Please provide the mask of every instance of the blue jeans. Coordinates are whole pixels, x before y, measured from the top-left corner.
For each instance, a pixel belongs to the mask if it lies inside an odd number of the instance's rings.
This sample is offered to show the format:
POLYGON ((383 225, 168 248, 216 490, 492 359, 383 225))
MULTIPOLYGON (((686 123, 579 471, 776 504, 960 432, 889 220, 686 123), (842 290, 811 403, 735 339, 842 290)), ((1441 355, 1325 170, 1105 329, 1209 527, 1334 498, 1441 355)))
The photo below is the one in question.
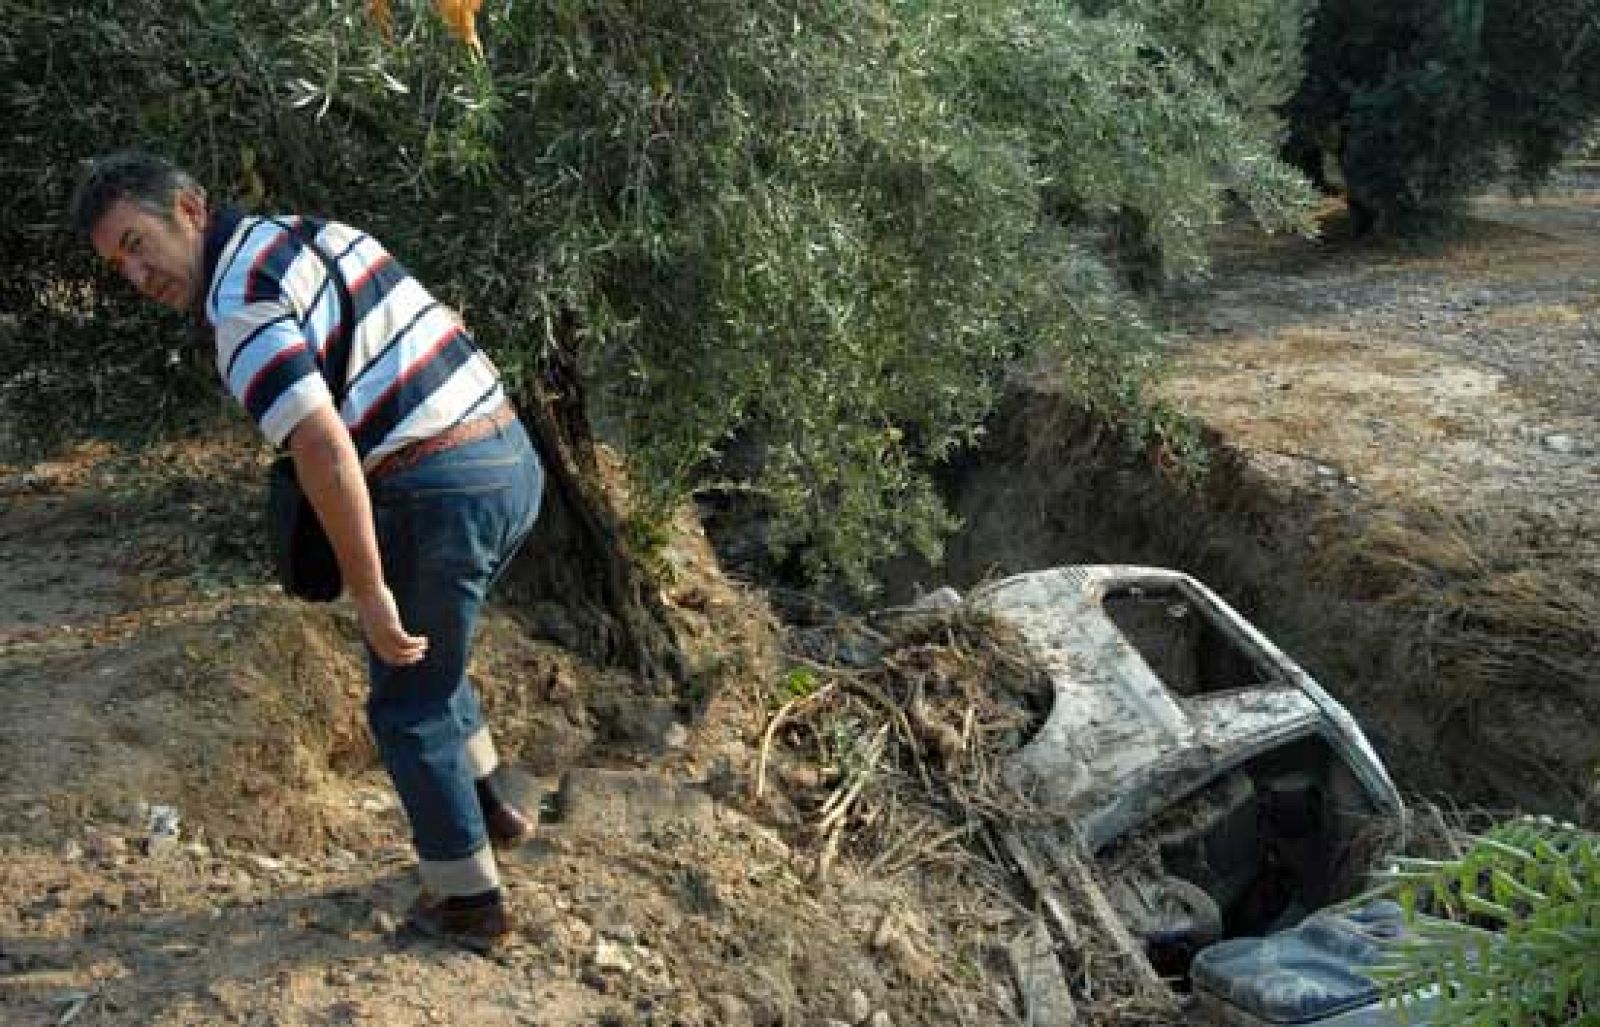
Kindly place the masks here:
POLYGON ((478 697, 466 674, 478 613, 490 589, 533 526, 539 509, 543 480, 541 464, 521 423, 513 421, 488 437, 431 455, 371 486, 377 537, 386 581, 396 600, 404 628, 429 640, 426 658, 403 668, 385 664, 368 651, 371 688, 367 710, 375 741, 406 812, 419 858, 426 864, 455 862, 487 851, 484 819, 474 787, 475 772, 468 754, 468 740, 484 731, 478 697))

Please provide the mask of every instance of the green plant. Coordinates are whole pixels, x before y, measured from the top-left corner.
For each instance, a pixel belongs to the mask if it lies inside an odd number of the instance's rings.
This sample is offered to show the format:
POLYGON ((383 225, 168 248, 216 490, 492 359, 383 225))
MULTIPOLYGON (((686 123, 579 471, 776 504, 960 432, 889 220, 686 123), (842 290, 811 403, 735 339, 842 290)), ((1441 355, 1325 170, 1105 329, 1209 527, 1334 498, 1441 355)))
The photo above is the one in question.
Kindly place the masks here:
POLYGON ((1592 1023, 1600 1013, 1600 837, 1547 819, 1524 818, 1497 826, 1474 840, 1460 857, 1444 860, 1402 858, 1386 876, 1385 888, 1395 893, 1406 910, 1411 933, 1390 947, 1386 962, 1374 971, 1389 1001, 1405 1009, 1430 989, 1437 989, 1438 1011, 1430 1011, 1431 1022, 1443 1024, 1528 1025, 1592 1023))
POLYGON ((783 677, 783 692, 786 699, 802 698, 815 692, 820 683, 820 679, 816 672, 807 667, 797 666, 790 669, 783 677))

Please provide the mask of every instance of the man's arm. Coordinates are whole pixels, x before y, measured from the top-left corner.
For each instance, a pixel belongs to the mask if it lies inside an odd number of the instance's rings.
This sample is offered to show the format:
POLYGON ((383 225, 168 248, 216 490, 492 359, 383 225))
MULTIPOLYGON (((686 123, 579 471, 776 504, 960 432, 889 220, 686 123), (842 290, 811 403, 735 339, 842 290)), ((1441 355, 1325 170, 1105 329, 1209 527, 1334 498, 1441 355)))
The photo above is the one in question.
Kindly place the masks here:
POLYGON ((375 653, 386 663, 401 665, 416 663, 426 655, 428 639, 405 632, 393 598, 384 580, 370 502, 360 461, 349 432, 331 404, 325 402, 301 420, 289 435, 288 444, 302 489, 315 510, 336 555, 346 590, 356 607, 364 635, 375 653))

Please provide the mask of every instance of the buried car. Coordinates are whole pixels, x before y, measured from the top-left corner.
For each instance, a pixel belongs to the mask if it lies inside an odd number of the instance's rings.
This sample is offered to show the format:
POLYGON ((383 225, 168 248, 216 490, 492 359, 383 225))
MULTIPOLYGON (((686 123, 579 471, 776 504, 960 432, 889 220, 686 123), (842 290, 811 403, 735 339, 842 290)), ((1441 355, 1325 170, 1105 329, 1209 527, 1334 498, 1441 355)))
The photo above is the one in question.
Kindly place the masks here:
POLYGON ((1382 942, 1403 930, 1397 908, 1327 909, 1356 895, 1378 857, 1400 845, 1405 809, 1387 771, 1352 716, 1295 663, 1206 586, 1182 572, 1130 566, 1075 566, 1018 575, 978 587, 965 603, 1015 627, 1049 679, 1052 703, 1039 729, 1007 759, 1002 774, 1039 814, 1038 823, 1006 839, 1013 856, 1050 907, 1050 882, 1079 852, 1101 871, 1103 901, 1133 947, 1141 948, 1153 975, 1189 994, 1193 1018, 1221 1023, 1389 1023, 1372 982, 1362 972, 1382 942))

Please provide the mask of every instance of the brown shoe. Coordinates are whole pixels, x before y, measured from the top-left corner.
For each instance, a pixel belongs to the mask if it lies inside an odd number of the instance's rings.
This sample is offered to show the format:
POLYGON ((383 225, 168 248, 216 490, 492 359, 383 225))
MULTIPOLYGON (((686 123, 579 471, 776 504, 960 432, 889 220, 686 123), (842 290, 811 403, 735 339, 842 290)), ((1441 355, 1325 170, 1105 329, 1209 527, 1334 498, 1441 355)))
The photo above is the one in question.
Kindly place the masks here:
POLYGON ((490 901, 463 905, 461 900, 434 896, 424 891, 417 896, 407 913, 406 922, 409 927, 428 937, 457 944, 480 954, 488 954, 508 940, 512 932, 511 921, 503 900, 498 894, 490 901))
POLYGON ((505 851, 516 848, 533 837, 537 829, 536 821, 515 806, 502 802, 484 813, 485 825, 492 846, 497 850, 505 851))

